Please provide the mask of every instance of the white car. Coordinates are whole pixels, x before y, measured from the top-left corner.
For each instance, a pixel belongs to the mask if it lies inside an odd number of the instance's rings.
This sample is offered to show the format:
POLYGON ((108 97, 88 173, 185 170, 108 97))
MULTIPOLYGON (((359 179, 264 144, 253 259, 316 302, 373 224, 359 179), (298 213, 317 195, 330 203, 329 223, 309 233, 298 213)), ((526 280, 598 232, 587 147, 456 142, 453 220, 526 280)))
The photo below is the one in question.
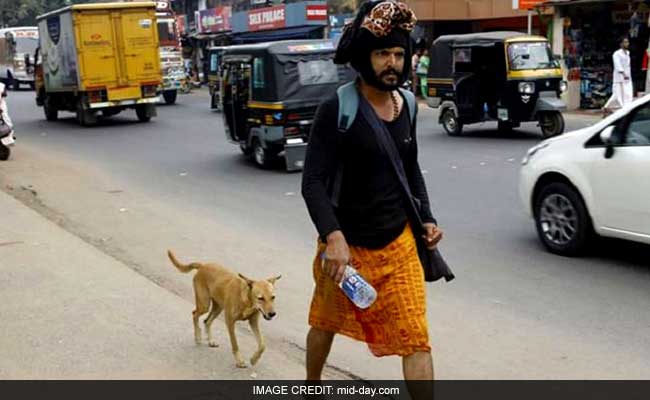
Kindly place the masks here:
POLYGON ((553 253, 565 255, 577 255, 584 251, 594 234, 630 240, 650 244, 650 94, 635 101, 593 126, 546 140, 528 150, 520 172, 520 196, 527 211, 534 218, 538 236, 547 249, 553 253))

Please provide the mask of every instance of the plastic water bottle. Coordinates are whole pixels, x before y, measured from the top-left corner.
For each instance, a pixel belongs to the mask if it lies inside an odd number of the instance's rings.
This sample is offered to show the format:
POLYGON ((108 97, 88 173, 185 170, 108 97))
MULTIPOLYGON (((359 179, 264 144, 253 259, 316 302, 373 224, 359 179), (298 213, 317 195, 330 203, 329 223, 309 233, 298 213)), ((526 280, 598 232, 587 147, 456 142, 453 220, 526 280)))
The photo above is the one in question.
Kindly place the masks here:
POLYGON ((373 286, 368 283, 358 272, 355 268, 349 265, 346 265, 343 278, 339 285, 339 286, 347 297, 360 309, 365 309, 371 306, 376 301, 377 293, 373 286))
MULTIPOLYGON (((373 286, 368 283, 358 272, 355 268, 348 264, 345 268, 343 278, 338 286, 350 300, 360 309, 365 309, 371 306, 376 301, 377 293, 373 286)), ((321 259, 325 261, 325 254, 324 251, 321 255, 321 259)))

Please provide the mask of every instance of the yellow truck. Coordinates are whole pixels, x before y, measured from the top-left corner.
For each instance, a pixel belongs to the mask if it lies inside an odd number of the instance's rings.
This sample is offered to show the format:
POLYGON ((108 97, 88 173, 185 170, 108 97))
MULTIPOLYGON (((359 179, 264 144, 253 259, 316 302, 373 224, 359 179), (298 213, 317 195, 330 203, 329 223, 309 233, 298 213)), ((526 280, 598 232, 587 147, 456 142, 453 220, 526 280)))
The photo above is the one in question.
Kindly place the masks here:
POLYGON ((39 32, 40 72, 43 78, 37 88, 37 104, 43 107, 47 121, 57 120, 59 111, 75 112, 79 123, 84 126, 96 124, 99 111, 104 116, 114 115, 125 109, 134 109, 139 120, 145 122, 156 115, 155 105, 159 100, 157 89, 162 79, 156 16, 156 4, 152 2, 133 2, 129 3, 98 3, 73 5, 37 17, 39 32))

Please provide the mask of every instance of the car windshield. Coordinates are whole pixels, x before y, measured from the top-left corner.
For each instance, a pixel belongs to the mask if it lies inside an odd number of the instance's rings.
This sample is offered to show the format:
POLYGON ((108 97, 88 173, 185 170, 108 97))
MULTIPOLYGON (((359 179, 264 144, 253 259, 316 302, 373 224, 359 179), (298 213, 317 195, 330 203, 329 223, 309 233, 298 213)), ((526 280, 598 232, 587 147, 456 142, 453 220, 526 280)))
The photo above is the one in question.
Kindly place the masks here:
POLYGON ((33 55, 35 51, 38 46, 38 38, 22 38, 18 37, 20 38, 16 38, 16 52, 20 54, 25 53, 33 55))
POLYGON ((553 57, 547 42, 525 42, 523 43, 513 43, 508 46, 508 58, 511 71, 512 70, 529 70, 551 68, 556 68, 557 64, 553 57))
POLYGON ((298 66, 300 85, 304 86, 337 83, 339 79, 338 71, 337 67, 332 60, 313 60, 309 61, 298 62, 298 66))

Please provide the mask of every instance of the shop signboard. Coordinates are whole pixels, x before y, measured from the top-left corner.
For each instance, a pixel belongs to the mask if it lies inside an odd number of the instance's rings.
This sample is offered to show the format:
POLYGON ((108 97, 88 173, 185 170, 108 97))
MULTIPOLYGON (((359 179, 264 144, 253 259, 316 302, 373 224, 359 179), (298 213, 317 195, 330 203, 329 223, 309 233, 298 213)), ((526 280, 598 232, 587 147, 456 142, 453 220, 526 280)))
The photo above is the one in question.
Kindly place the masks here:
POLYGON ((513 0, 513 9, 525 10, 529 10, 534 8, 548 0, 513 0))
POLYGON ((327 21, 327 5, 315 5, 309 4, 305 7, 306 9, 306 19, 310 21, 320 21, 318 20, 327 21))
POLYGON ((286 24, 285 5, 258 9, 248 11, 248 31, 256 31, 284 28, 286 24))
POLYGON ((170 1, 156 1, 156 11, 159 12, 170 12, 171 10, 171 8, 170 1))
POLYGON ((231 24, 232 8, 228 5, 223 7, 218 7, 199 11, 198 20, 198 31, 202 33, 213 33, 227 31, 231 31, 231 24))

